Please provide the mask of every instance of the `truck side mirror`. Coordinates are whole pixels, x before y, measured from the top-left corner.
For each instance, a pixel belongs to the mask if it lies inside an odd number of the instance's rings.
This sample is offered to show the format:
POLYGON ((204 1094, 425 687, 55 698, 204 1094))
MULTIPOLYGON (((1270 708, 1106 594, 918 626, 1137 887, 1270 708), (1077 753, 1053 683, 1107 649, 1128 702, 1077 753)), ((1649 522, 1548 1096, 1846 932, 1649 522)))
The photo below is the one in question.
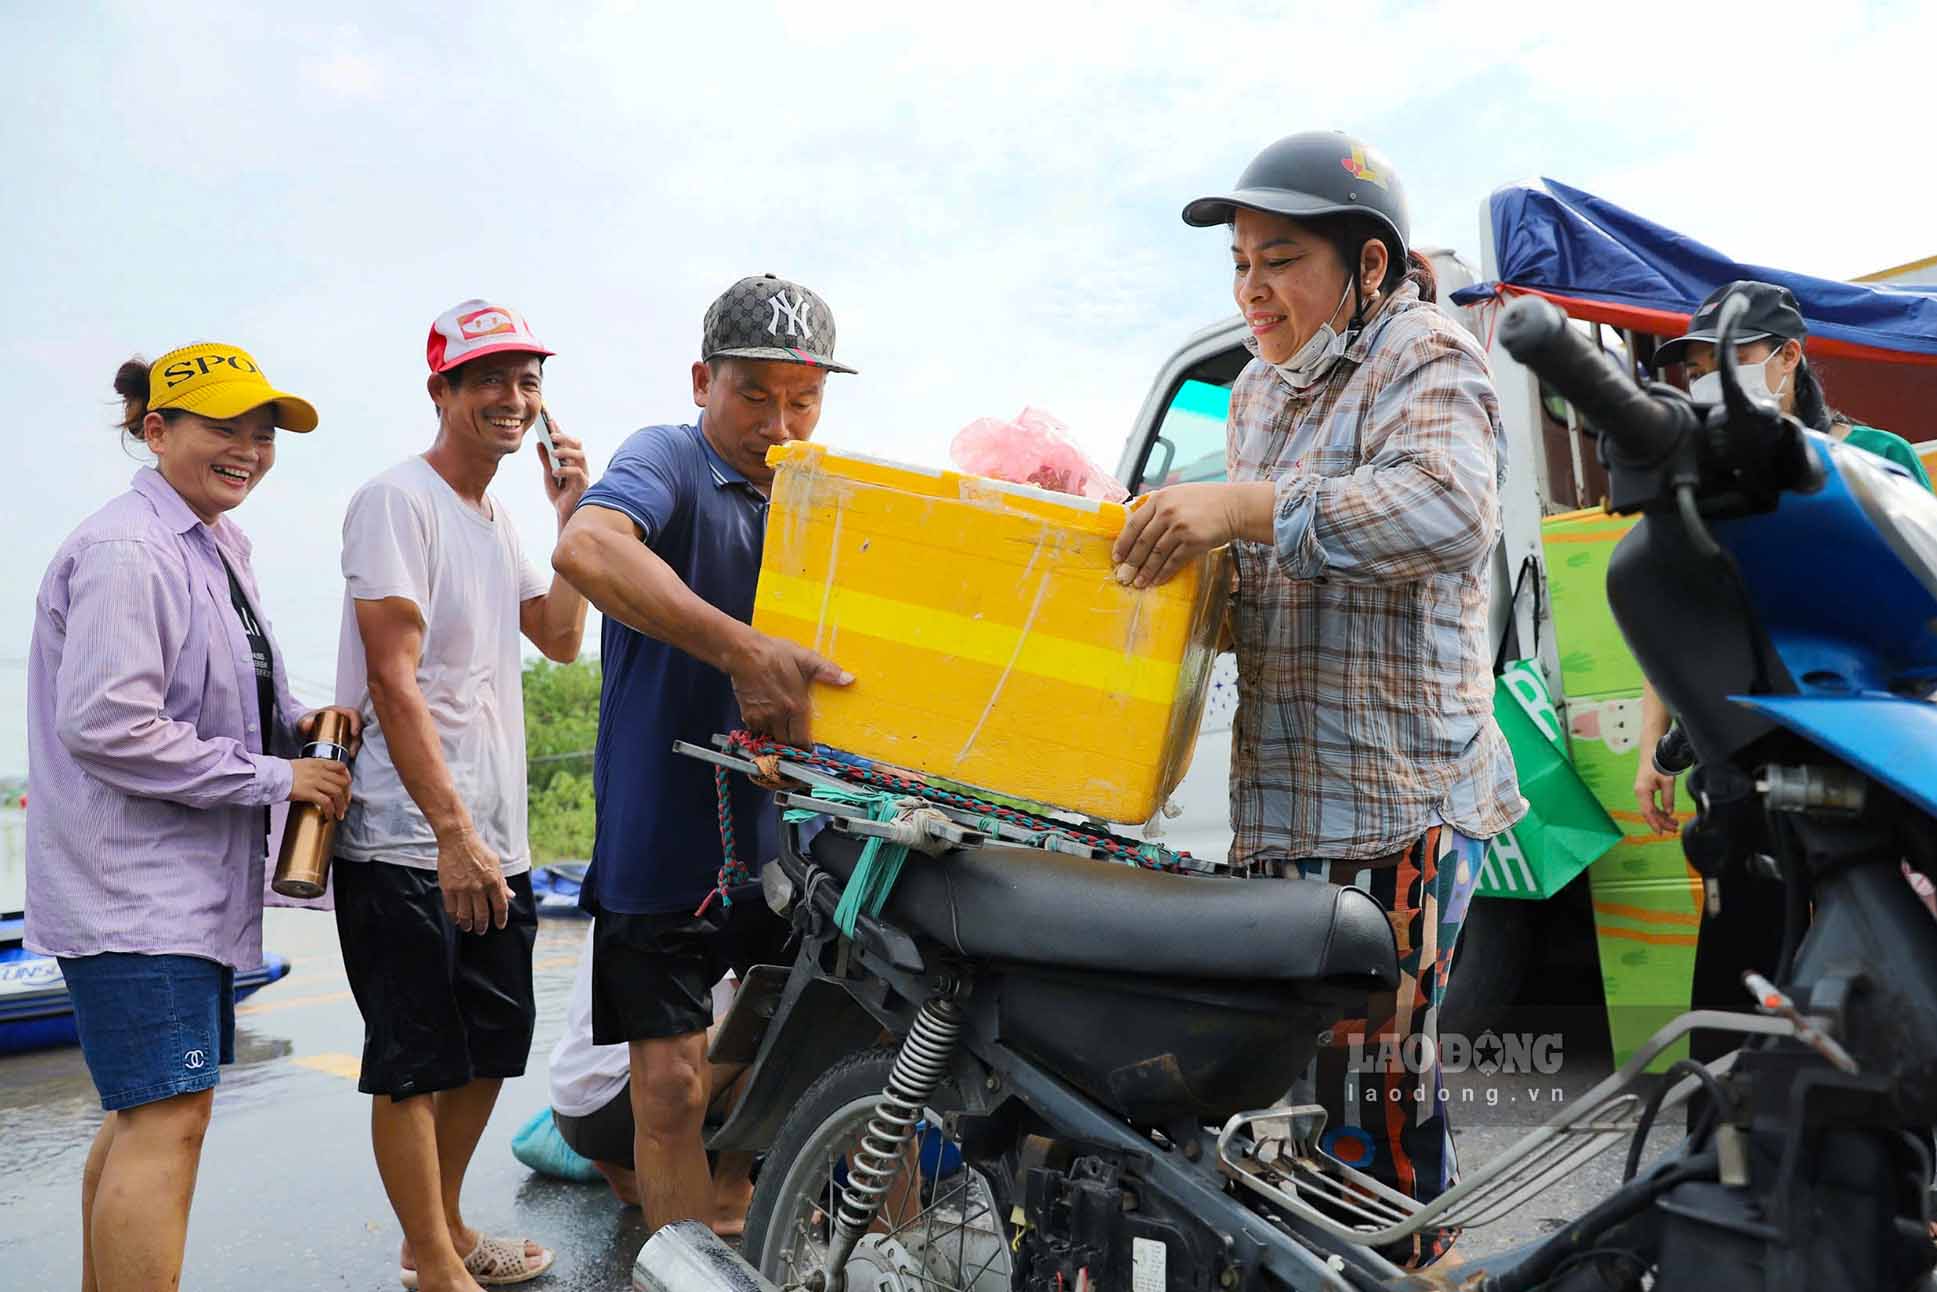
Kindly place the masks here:
POLYGON ((1156 435, 1144 470, 1134 492, 1141 493, 1149 488, 1159 486, 1168 475, 1175 457, 1175 447, 1173 443, 1161 435, 1156 435), (1162 453, 1161 465, 1157 464, 1156 457, 1160 449, 1162 453))

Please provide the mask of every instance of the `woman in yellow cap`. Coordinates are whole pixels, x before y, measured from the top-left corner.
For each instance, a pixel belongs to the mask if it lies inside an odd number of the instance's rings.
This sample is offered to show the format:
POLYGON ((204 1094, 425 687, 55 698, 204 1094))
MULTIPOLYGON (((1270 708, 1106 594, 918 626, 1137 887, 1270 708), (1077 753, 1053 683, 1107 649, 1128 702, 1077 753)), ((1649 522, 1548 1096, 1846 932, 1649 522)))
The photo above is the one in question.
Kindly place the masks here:
POLYGON ((125 406, 120 432, 154 454, 126 491, 82 523, 60 546, 39 587, 28 670, 28 727, 33 803, 27 826, 27 947, 59 958, 89 1070, 108 1114, 89 1153, 83 1179, 83 1288, 176 1287, 180 1277, 190 1201, 220 1065, 233 1061, 233 973, 261 964, 262 897, 269 805, 284 801, 311 803, 340 818, 349 802, 349 769, 333 760, 290 758, 317 717, 295 704, 256 588, 246 537, 228 516, 259 484, 276 460, 277 428, 308 432, 318 423, 313 406, 272 386, 244 350, 204 343, 121 365, 113 383, 125 406))

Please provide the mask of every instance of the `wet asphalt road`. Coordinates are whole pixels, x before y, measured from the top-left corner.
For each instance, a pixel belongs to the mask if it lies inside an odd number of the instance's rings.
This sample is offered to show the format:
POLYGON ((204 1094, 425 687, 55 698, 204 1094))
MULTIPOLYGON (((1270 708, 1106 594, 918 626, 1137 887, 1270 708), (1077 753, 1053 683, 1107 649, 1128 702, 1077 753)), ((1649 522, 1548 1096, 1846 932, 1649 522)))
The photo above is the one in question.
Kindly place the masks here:
MULTIPOLYGON (((362 1026, 344 977, 331 915, 274 909, 267 914, 265 947, 292 960, 292 973, 237 1007, 237 1064, 222 1071, 192 1214, 183 1287, 190 1290, 397 1289, 399 1232, 376 1174, 368 1135, 369 1099, 354 1090, 362 1026)), ((568 990, 586 926, 577 919, 543 921, 534 957, 539 1020, 530 1069, 506 1085, 474 1159, 466 1189, 466 1219, 492 1233, 530 1235, 560 1253, 552 1274, 533 1288, 596 1292, 627 1289, 631 1259, 645 1238, 637 1210, 622 1211, 603 1185, 570 1184, 535 1176, 509 1154, 510 1137, 527 1117, 546 1103, 546 1059, 563 1023, 568 990)), ((102 1113, 77 1048, 0 1059, 0 1287, 12 1292, 64 1291, 78 1286, 80 1170, 102 1113)))
MULTIPOLYGON (((271 910, 264 944, 292 961, 292 973, 238 1007, 237 1065, 223 1070, 191 1220, 184 1289, 235 1292, 269 1289, 396 1289, 398 1233, 371 1159, 367 1099, 354 1090, 362 1027, 344 979, 331 916, 307 911, 271 910)), ((549 1291, 619 1292, 628 1287, 631 1261, 645 1237, 637 1210, 622 1210, 603 1185, 568 1184, 533 1175, 509 1154, 516 1127, 546 1102, 546 1059, 565 1016, 565 1001, 586 925, 576 919, 543 921, 535 954, 539 1023, 529 1072, 505 1088, 474 1159, 466 1189, 466 1219, 492 1233, 529 1235, 560 1253, 552 1274, 528 1286, 549 1291)), ((102 1114, 77 1049, 0 1058, 0 1287, 12 1292, 72 1289, 78 1285, 79 1180, 85 1152, 102 1114)), ((1610 1152, 1500 1224, 1469 1233, 1459 1250, 1479 1255, 1538 1238, 1612 1189, 1622 1163, 1610 1152)), ((1500 1106, 1455 1120, 1461 1160, 1470 1168, 1487 1160, 1540 1118, 1533 1099, 1502 1086, 1500 1106)), ((1605 1069, 1605 1059, 1570 1051, 1564 1084, 1575 1093, 1605 1069)))

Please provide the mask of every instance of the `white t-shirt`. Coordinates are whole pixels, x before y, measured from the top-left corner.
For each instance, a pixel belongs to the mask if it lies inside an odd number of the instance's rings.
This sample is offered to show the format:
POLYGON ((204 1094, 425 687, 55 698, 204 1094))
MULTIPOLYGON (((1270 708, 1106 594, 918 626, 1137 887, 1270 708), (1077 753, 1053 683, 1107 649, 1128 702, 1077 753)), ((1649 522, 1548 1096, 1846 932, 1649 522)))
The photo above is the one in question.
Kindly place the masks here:
POLYGON ((338 856, 435 869, 438 848, 429 824, 401 781, 369 698, 367 662, 353 602, 405 597, 417 606, 426 626, 416 677, 439 735, 444 761, 484 843, 498 854, 505 876, 529 870, 526 741, 522 700, 521 603, 544 594, 550 584, 525 558, 505 509, 487 496, 491 519, 469 506, 422 457, 411 457, 365 484, 353 497, 344 522, 342 564, 346 587, 338 661, 336 703, 356 708, 363 716, 363 743, 354 763, 352 803, 335 839, 338 856))
MULTIPOLYGON (((593 935, 589 927, 569 997, 565 1027, 550 1054, 549 1073, 552 1110, 569 1117, 587 1117, 603 1108, 626 1088, 629 1081, 629 1047, 623 1043, 600 1047, 592 1042, 592 985, 593 935)), ((730 1006, 737 983, 730 972, 711 988, 716 1027, 730 1006)))

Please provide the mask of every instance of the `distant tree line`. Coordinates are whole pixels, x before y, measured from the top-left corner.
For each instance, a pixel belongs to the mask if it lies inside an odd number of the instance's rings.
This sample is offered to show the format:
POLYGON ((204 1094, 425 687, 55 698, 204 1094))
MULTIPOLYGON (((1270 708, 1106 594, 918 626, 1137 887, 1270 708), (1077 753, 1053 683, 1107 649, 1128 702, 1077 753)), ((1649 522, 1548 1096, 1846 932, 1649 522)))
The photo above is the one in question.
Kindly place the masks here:
POLYGON ((590 859, 594 835, 594 802, 591 766, 596 734, 602 673, 599 659, 591 656, 563 666, 539 658, 526 663, 523 678, 528 754, 529 831, 534 862, 590 859))

